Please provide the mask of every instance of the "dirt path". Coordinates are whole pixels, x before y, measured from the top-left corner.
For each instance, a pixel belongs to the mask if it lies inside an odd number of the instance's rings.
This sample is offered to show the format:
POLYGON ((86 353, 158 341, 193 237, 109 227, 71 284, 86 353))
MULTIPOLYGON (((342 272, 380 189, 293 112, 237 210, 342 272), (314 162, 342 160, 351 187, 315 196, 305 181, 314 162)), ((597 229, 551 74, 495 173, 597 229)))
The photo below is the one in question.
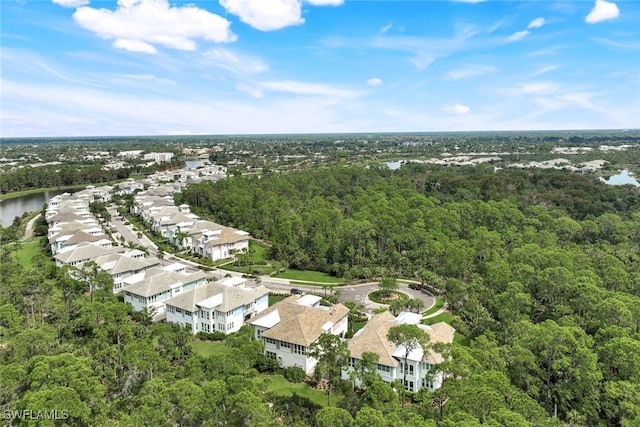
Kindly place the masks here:
POLYGON ((25 227, 25 231, 23 239, 26 240, 34 236, 34 225, 36 221, 40 215, 36 215, 35 217, 28 221, 28 222, 25 227))

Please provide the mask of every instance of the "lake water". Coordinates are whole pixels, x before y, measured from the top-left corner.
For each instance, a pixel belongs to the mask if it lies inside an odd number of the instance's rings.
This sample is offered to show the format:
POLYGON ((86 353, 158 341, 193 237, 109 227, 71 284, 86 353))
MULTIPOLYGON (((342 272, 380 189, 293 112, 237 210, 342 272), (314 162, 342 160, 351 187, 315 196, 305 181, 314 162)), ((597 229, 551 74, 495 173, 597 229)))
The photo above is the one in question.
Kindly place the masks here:
POLYGON ((640 182, 637 181, 628 170, 622 170, 619 174, 611 176, 606 180, 603 181, 610 185, 621 185, 630 184, 640 188, 640 182))
POLYGON ((183 170, 187 171, 188 170, 200 168, 204 166, 205 164, 201 161, 186 161, 183 170))
POLYGON ((392 170, 396 170, 400 168, 402 164, 402 162, 400 161, 389 161, 384 163, 392 170))
POLYGON ((12 224, 16 216, 21 217, 24 213, 38 211, 42 209, 43 205, 56 195, 66 192, 62 190, 55 190, 53 191, 47 191, 40 193, 26 195, 24 196, 0 201, 0 225, 3 227, 7 227, 12 224))

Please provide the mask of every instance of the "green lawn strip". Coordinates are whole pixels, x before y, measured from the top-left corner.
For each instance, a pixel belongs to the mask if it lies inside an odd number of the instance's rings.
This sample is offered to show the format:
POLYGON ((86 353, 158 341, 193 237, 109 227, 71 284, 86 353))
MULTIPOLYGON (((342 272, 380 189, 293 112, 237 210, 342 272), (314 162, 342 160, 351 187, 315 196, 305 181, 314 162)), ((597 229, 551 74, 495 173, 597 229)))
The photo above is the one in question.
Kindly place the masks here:
POLYGON ((285 270, 285 271, 273 276, 274 277, 292 280, 317 283, 324 284, 345 284, 345 279, 338 278, 327 273, 320 272, 314 271, 306 271, 290 269, 285 270))
POLYGON ((274 294, 270 293, 268 296, 268 305, 270 306, 278 302, 283 300, 289 296, 291 296, 289 294, 283 295, 274 294))
POLYGON ((470 339, 461 334, 457 332, 455 332, 453 342, 464 346, 470 346, 470 339))
POLYGON ((310 282, 304 282, 292 280, 290 283, 292 285, 296 285, 310 287, 316 287, 318 288, 318 292, 324 292, 323 287, 328 287, 329 289, 333 289, 333 288, 342 286, 342 284, 338 283, 332 283, 310 282))
POLYGON ((260 271, 260 275, 267 275, 271 274, 274 270, 270 265, 259 265, 241 266, 237 266, 232 264, 226 263, 223 269, 246 274, 252 274, 256 271, 260 271))
MULTIPOLYGON (((327 395, 325 391, 315 390, 305 383, 293 383, 289 382, 281 375, 257 376, 255 380, 260 384, 264 384, 266 390, 282 396, 292 396, 294 392, 300 396, 308 398, 315 403, 323 407, 327 407, 327 395)), ((332 405, 336 407, 342 398, 338 393, 332 392, 332 405)))
POLYGON ((436 316, 422 320, 422 323, 425 324, 429 325, 441 322, 446 322, 444 323, 452 324, 451 323, 453 319, 453 315, 452 314, 447 312, 444 312, 436 316))
POLYGON ((436 297, 436 301, 433 307, 423 313, 423 316, 430 315, 430 314, 434 313, 443 307, 445 303, 444 299, 440 297, 436 297))
POLYGON ((268 247, 262 243, 260 243, 254 240, 250 240, 249 245, 253 252, 252 257, 251 255, 250 260, 254 265, 264 264, 268 264, 267 255, 268 247))
POLYGON ((21 241, 18 245, 18 249, 16 254, 15 249, 15 243, 12 245, 7 245, 11 252, 12 251, 16 258, 19 263, 27 270, 33 268, 32 259, 36 254, 41 253, 40 243, 38 239, 32 239, 25 241, 21 241))
MULTIPOLYGON (((382 297, 385 292, 380 290, 379 290, 371 292, 368 296, 370 300, 379 304, 390 304, 390 303, 395 300, 388 299, 390 300, 383 299, 382 297)), ((391 292, 399 297, 399 298, 404 299, 409 299, 408 295, 404 293, 397 291, 393 291, 391 292)))
POLYGON ((218 355, 223 354, 229 350, 225 345, 223 341, 202 341, 197 339, 190 342, 191 345, 195 353, 203 357, 208 357, 212 355, 218 355))

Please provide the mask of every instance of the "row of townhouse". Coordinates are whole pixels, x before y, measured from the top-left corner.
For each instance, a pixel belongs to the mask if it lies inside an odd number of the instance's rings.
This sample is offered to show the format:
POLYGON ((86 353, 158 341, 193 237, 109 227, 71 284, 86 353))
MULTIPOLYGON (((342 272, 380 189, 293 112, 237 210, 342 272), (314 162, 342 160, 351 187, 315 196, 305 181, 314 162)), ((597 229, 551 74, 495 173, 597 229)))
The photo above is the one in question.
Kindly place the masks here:
POLYGON ((216 261, 234 257, 236 253, 248 250, 250 236, 247 232, 230 227, 226 227, 210 221, 200 219, 197 215, 190 212, 190 207, 185 204, 176 206, 171 194, 153 189, 136 193, 130 213, 137 215, 155 231, 165 238, 169 243, 182 250, 187 250, 194 254, 216 261))
MULTIPOLYGON (((202 270, 187 271, 187 267, 179 263, 162 267, 156 257, 146 257, 143 252, 112 245, 88 210, 89 196, 74 197, 67 194, 53 199, 46 214, 50 227, 49 238, 57 265, 69 265, 81 268, 84 263, 92 261, 114 278, 114 292, 123 292, 125 302, 130 303, 136 311, 147 310, 155 314, 154 320, 165 320, 188 328, 193 332, 236 332, 245 322, 254 328, 254 338, 263 341, 265 354, 277 360, 282 367, 297 366, 310 375, 318 362, 308 356, 308 349, 324 332, 344 337, 348 329, 348 308, 341 304, 326 307, 320 305, 320 297, 311 295, 291 296, 268 308, 268 290, 264 287, 246 288, 244 279, 233 277, 210 283, 202 270)), ((422 388, 437 389, 442 385, 442 372, 434 372, 433 367, 442 361, 442 356, 430 349, 415 349, 404 362, 405 349, 390 342, 386 337, 390 327, 400 324, 415 324, 429 335, 432 343, 452 343, 455 330, 444 322, 428 326, 420 324, 420 315, 404 312, 396 317, 385 311, 373 317, 348 343, 351 356, 349 366, 341 373, 344 379, 349 378, 349 371, 357 365, 366 351, 378 354, 377 370, 383 380, 389 382, 406 377, 405 389, 415 391, 422 388)), ((137 194, 132 211, 154 224, 155 229, 172 241, 215 260, 231 256, 244 247, 237 242, 249 242, 246 233, 199 219, 190 213, 186 205, 174 207, 170 189, 159 187, 137 194)))
MULTIPOLYGON (((321 298, 313 295, 293 295, 273 305, 247 322, 254 330, 254 338, 263 342, 265 355, 278 361, 280 367, 299 367, 309 375, 314 372, 317 361, 308 355, 308 349, 324 332, 344 337, 348 329, 348 308, 341 303, 328 307, 319 304, 321 298)), ((452 343, 455 332, 454 328, 443 322, 428 326, 420 324, 421 316, 414 313, 402 312, 396 317, 387 311, 372 317, 363 328, 347 341, 350 354, 349 364, 342 372, 342 379, 350 379, 350 373, 362 359, 363 353, 370 352, 378 355, 376 369, 382 380, 391 383, 396 380, 403 380, 406 371, 405 389, 415 392, 423 388, 433 390, 441 387, 444 374, 433 367, 443 361, 442 355, 430 348, 425 351, 420 347, 411 352, 404 364, 405 348, 389 341, 387 335, 391 327, 401 324, 414 324, 429 335, 431 343, 452 343)))
MULTIPOLYGON (((123 293, 125 302, 130 303, 136 311, 147 310, 154 314, 154 320, 164 320, 189 327, 193 333, 220 331, 226 333, 236 332, 243 324, 245 320, 267 308, 268 304, 268 290, 261 286, 255 289, 246 288, 244 279, 232 277, 210 283, 202 270, 188 271, 186 266, 180 263, 163 266, 157 257, 147 257, 145 252, 114 245, 112 240, 106 235, 98 221, 89 211, 89 204, 95 200, 109 200, 97 194, 94 187, 89 186, 87 190, 73 194, 66 193, 52 198, 45 214, 49 226, 48 235, 56 265, 60 267, 67 265, 80 269, 91 261, 101 270, 110 274, 114 282, 113 293, 123 293)), ((164 234, 167 226, 173 226, 176 221, 197 223, 193 234, 209 230, 221 231, 224 235, 235 230, 206 221, 199 221, 197 216, 190 214, 188 205, 174 206, 170 188, 165 186, 150 189, 144 203, 137 205, 141 216, 153 224, 153 228, 164 234)), ((218 252, 226 257, 232 254, 221 249, 224 243, 218 243, 218 252)), ((247 233, 241 232, 240 240, 248 240, 247 233)), ((226 243, 238 240, 227 239, 226 243)))

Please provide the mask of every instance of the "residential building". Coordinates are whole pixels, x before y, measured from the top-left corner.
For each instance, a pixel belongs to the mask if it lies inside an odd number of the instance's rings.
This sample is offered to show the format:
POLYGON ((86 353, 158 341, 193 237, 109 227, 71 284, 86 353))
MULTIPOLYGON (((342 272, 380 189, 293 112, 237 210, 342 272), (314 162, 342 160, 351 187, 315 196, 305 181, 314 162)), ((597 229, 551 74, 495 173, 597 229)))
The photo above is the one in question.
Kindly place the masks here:
POLYGON ((115 247, 107 248, 87 242, 82 242, 70 250, 55 254, 54 259, 58 267, 68 265, 81 268, 84 263, 105 255, 124 252, 127 249, 123 247, 115 247))
POLYGON ((390 383, 396 380, 403 380, 405 370, 407 371, 405 389, 415 392, 423 388, 433 390, 441 388, 443 380, 443 372, 433 371, 433 367, 443 361, 442 355, 430 348, 425 351, 420 347, 410 352, 404 365, 405 347, 396 345, 388 340, 387 335, 391 327, 403 324, 414 324, 428 334, 431 343, 442 343, 451 344, 456 330, 451 326, 443 322, 430 325, 420 324, 421 314, 402 312, 395 318, 390 312, 386 311, 372 317, 363 328, 358 331, 348 342, 350 357, 349 367, 343 369, 342 378, 349 379, 349 372, 362 358, 362 353, 371 352, 378 355, 378 361, 376 365, 377 372, 383 381, 390 383))
POLYGON ((316 341, 324 332, 344 337, 348 328, 348 317, 349 309, 341 303, 328 307, 319 304, 321 297, 306 294, 302 296, 298 295, 293 295, 273 305, 263 312, 247 322, 254 328, 255 338, 263 341, 265 346, 264 351, 267 356, 276 359, 281 367, 300 367, 308 374, 313 374, 317 361, 307 354, 310 345, 316 341))
POLYGON ((210 282, 204 285, 178 295, 165 301, 167 322, 179 324, 190 329, 193 334, 200 332, 222 332, 226 334, 237 332, 246 320, 262 312, 268 308, 268 289, 261 285, 255 288, 248 288, 244 286, 245 279, 231 278, 215 282, 210 282))
POLYGON ((189 273, 185 271, 181 273, 176 272, 175 264, 168 269, 160 267, 152 268, 143 272, 143 277, 131 277, 123 280, 124 301, 132 304, 135 311, 141 311, 145 309, 154 312, 159 316, 153 320, 159 320, 164 318, 165 308, 165 301, 177 295, 188 291, 206 283, 206 277, 205 273, 199 270, 193 273, 189 273))
POLYGON ((214 262, 220 260, 234 257, 235 253, 248 250, 249 237, 249 233, 229 227, 217 226, 221 228, 210 230, 205 230, 192 235, 191 250, 198 255, 209 258, 214 262))
POLYGON ((113 292, 118 293, 122 291, 126 280, 135 281, 144 279, 144 272, 153 268, 160 266, 160 260, 156 257, 145 258, 143 251, 135 250, 121 253, 111 254, 98 257, 94 260, 102 270, 108 273, 113 277, 114 283, 113 292))

